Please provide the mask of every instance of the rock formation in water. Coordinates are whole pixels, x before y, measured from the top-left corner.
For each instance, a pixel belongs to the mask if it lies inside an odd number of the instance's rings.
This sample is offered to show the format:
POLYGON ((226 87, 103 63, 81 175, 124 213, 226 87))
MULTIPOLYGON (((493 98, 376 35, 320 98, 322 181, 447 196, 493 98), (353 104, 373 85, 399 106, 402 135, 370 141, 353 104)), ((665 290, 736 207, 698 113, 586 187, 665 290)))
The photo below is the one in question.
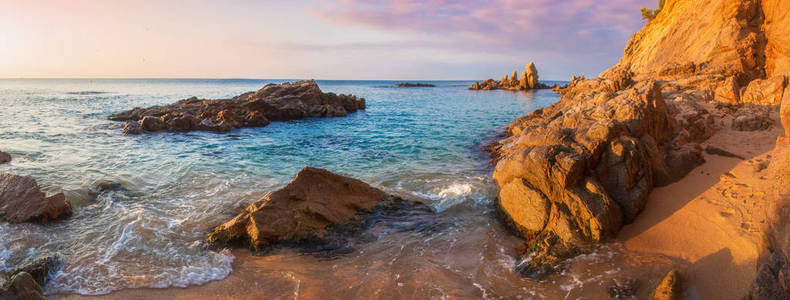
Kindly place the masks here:
POLYGON ((269 84, 255 92, 249 92, 230 99, 204 100, 194 97, 182 100, 170 105, 135 109, 111 115, 109 119, 116 121, 126 121, 123 133, 134 134, 145 132, 168 131, 193 131, 197 130, 223 132, 236 128, 266 126, 272 121, 282 121, 312 117, 341 117, 361 109, 365 109, 365 99, 349 95, 322 92, 314 80, 275 84, 269 84))
POLYGON ((12 158, 10 154, 5 152, 0 151, 0 164, 8 162, 10 162, 12 158))
POLYGON ((57 255, 45 254, 34 259, 30 262, 18 267, 4 275, 9 280, 3 283, 3 278, 0 278, 0 299, 26 299, 37 300, 44 299, 43 292, 41 287, 47 282, 48 274, 60 260, 57 255))
MULTIPOLYGON (((562 92, 564 96, 555 104, 522 117, 507 127, 507 138, 493 145, 496 166, 494 177, 499 187, 498 205, 511 224, 529 240, 522 250, 533 258, 520 267, 525 274, 540 275, 562 259, 584 251, 594 244, 614 236, 622 226, 637 218, 652 188, 665 185, 680 179, 702 162, 700 145, 718 129, 717 116, 735 113, 744 116, 731 126, 744 130, 763 130, 774 125, 759 113, 790 99, 787 82, 790 74, 790 17, 790 2, 777 0, 749 1, 668 0, 659 16, 632 37, 619 64, 604 72, 596 79, 575 78, 562 92), (714 103, 715 113, 703 107, 702 103, 714 103)), ((497 87, 496 81, 472 86, 482 89, 497 87)), ((788 108, 783 108, 783 124, 787 125, 788 108)))
POLYGON ((468 88, 472 90, 493 90, 497 89, 520 90, 545 89, 550 88, 550 87, 539 82, 538 75, 538 71, 534 63, 530 62, 525 68, 525 71, 523 72, 520 81, 516 70, 513 72, 510 78, 506 75, 499 81, 495 81, 494 79, 488 79, 482 82, 476 82, 468 88))
POLYGON ((62 217, 71 213, 71 207, 67 201, 63 192, 47 197, 40 189, 35 179, 27 176, 20 176, 7 173, 0 173, 0 217, 11 223, 27 222, 31 221, 44 223, 62 217))
POLYGON ((323 238, 335 227, 361 218, 363 213, 370 212, 382 205, 389 205, 405 201, 373 187, 361 181, 332 173, 324 169, 305 167, 296 175, 288 185, 281 189, 270 193, 249 206, 239 215, 214 229, 207 239, 209 244, 238 242, 247 243, 255 249, 262 249, 282 242, 291 243, 308 242, 323 238))

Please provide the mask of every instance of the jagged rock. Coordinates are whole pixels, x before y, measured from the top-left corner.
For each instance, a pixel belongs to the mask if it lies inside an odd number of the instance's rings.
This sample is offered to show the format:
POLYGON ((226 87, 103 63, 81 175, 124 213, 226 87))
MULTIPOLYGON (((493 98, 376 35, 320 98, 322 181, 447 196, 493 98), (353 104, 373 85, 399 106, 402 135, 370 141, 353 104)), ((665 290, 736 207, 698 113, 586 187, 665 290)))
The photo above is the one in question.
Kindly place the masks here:
POLYGON ((12 276, 8 282, 0 286, 0 299, 5 300, 38 300, 45 299, 41 288, 29 273, 22 272, 12 276))
POLYGON ((44 192, 41 192, 36 180, 31 177, 25 176, 20 176, 7 173, 0 173, 0 214, 8 222, 15 223, 31 221, 46 222, 50 221, 71 213, 71 208, 62 192, 56 194, 46 198, 44 192))
POLYGON ((779 105, 781 104, 784 92, 787 85, 787 78, 783 75, 779 75, 766 79, 758 79, 751 81, 745 89, 741 98, 741 102, 744 103, 768 106, 779 105))
POLYGON ((354 220, 361 213, 371 211, 382 202, 395 201, 397 198, 358 180, 335 174, 323 169, 304 167, 288 185, 281 189, 268 194, 248 207, 233 219, 219 226, 208 236, 207 241, 212 244, 239 241, 248 243, 257 250, 281 242, 309 240, 324 237, 328 232, 330 226, 338 225, 354 220))
POLYGON ((230 99, 205 100, 194 97, 182 100, 170 105, 139 108, 109 116, 109 119, 116 121, 128 121, 123 132, 131 134, 142 132, 167 131, 188 131, 197 130, 223 132, 236 128, 266 126, 272 121, 283 121, 311 117, 338 117, 365 108, 365 99, 343 94, 323 93, 314 80, 276 84, 269 84, 255 92, 249 92, 230 99), (139 122, 139 127, 133 124, 139 122))
POLYGON ((9 153, 0 151, 0 164, 8 162, 10 162, 12 158, 10 154, 9 153))
POLYGON ((651 300, 678 300, 682 298, 682 291, 681 278, 679 274, 676 270, 670 270, 665 276, 651 294, 650 297, 651 300))
POLYGON ((477 82, 473 83, 469 88, 471 90, 491 90, 500 89, 519 90, 542 89, 546 89, 551 87, 539 82, 537 69, 532 62, 525 67, 525 71, 522 74, 521 80, 518 79, 518 72, 514 71, 509 79, 506 74, 499 82, 493 79, 488 79, 481 83, 477 82))

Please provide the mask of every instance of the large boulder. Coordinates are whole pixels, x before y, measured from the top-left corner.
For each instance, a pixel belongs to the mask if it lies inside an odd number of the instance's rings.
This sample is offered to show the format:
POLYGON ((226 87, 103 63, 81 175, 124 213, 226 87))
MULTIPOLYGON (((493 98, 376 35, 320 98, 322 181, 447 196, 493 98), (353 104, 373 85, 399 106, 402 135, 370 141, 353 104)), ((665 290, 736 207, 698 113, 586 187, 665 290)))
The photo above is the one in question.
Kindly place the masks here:
POLYGON ((31 221, 46 222, 53 220, 71 213, 71 208, 62 192, 56 194, 48 197, 40 189, 35 179, 28 176, 20 176, 7 173, 0 173, 0 216, 9 222, 14 223, 31 221))
POLYGON ((219 226, 208 236, 207 241, 212 244, 238 241, 246 243, 256 249, 261 249, 280 242, 293 242, 306 241, 323 237, 327 234, 331 226, 343 224, 358 218, 360 213, 369 212, 382 202, 396 200, 396 198, 359 180, 335 174, 323 169, 309 167, 305 167, 296 175, 288 185, 281 189, 268 194, 248 207, 233 219, 219 226))
POLYGON ((741 98, 742 103, 761 105, 768 106, 780 105, 787 85, 787 78, 783 75, 779 75, 766 79, 756 79, 750 82, 746 87, 741 98))
POLYGON ((109 116, 109 119, 116 121, 127 121, 124 132, 130 134, 160 131, 188 131, 197 130, 223 132, 236 128, 266 126, 272 121, 283 121, 311 117, 340 117, 365 108, 365 99, 349 95, 322 92, 314 80, 269 84, 257 91, 243 94, 230 99, 205 100, 194 97, 164 106, 154 106, 146 108, 137 108, 109 116))
POLYGON ((10 162, 12 158, 10 154, 5 152, 0 151, 0 164, 8 162, 10 162))
POLYGON ((679 179, 702 162, 701 149, 698 144, 712 134, 710 114, 692 101, 679 97, 666 103, 660 84, 654 81, 645 81, 632 84, 626 72, 611 79, 597 79, 576 82, 560 101, 546 108, 537 110, 513 122, 507 129, 509 136, 494 146, 496 166, 493 176, 500 188, 498 205, 510 223, 529 240, 525 248, 533 258, 527 266, 521 266, 524 273, 539 275, 546 269, 545 265, 556 263, 564 256, 585 251, 592 245, 615 235, 623 224, 630 223, 644 207, 649 193, 654 186, 668 184, 679 179))

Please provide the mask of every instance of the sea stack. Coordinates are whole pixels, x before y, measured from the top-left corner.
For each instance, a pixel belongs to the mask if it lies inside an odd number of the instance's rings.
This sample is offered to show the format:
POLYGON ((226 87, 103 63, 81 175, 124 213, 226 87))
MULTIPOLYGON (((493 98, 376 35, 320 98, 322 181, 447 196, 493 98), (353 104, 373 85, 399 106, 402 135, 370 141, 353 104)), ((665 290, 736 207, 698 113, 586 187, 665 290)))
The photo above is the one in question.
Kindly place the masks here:
POLYGON ((538 71, 534 63, 530 62, 525 68, 525 70, 522 74, 520 80, 517 71, 513 71, 510 77, 506 75, 499 81, 495 81, 494 79, 488 79, 482 82, 476 82, 469 86, 469 90, 493 90, 497 89, 518 90, 546 89, 551 87, 539 82, 538 71))

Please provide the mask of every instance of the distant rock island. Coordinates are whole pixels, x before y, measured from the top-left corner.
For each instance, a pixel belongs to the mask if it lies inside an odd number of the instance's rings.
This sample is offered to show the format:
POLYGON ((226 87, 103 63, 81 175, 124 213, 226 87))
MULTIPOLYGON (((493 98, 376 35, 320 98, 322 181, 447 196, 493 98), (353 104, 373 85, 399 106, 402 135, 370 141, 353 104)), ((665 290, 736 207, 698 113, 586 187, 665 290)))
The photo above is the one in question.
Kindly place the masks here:
POLYGON ((506 75, 498 82, 493 79, 488 79, 482 82, 476 82, 469 87, 470 90, 494 90, 498 89, 519 90, 546 89, 551 87, 539 82, 538 71, 534 63, 530 62, 525 68, 525 70, 522 74, 520 79, 517 71, 513 71, 509 79, 507 75, 506 75))
POLYGON ((272 121, 284 121, 312 117, 341 117, 361 109, 365 109, 365 99, 351 95, 323 93, 314 79, 280 84, 268 84, 256 92, 249 92, 230 99, 218 99, 208 100, 195 97, 185 99, 169 105, 134 109, 109 116, 110 120, 125 121, 124 134, 138 134, 142 132, 171 131, 204 131, 225 132, 235 128, 254 127, 264 127, 272 121))
POLYGON ((418 83, 410 83, 402 82, 404 83, 399 83, 394 86, 397 87, 436 87, 436 86, 432 84, 418 83))

